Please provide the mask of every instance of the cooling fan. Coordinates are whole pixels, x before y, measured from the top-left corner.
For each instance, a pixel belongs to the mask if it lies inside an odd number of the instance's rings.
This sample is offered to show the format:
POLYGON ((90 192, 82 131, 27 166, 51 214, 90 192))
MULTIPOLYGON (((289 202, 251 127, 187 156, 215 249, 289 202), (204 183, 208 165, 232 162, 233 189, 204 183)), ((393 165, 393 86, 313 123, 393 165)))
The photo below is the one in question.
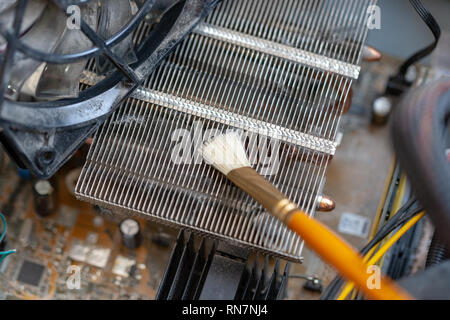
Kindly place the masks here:
POLYGON ((19 166, 29 169, 36 176, 46 178, 51 177, 99 126, 152 72, 158 65, 215 5, 218 0, 73 0, 7 0, 0 3, 0 124, 1 142, 19 166), (101 76, 103 80, 91 86, 79 84, 87 67, 101 76))

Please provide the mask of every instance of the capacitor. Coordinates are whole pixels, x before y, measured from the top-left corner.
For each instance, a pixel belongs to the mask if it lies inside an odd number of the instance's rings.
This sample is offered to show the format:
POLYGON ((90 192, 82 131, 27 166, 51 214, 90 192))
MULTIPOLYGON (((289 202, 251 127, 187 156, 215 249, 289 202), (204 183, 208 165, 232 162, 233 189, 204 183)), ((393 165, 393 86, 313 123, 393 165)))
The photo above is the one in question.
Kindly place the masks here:
POLYGON ((120 231, 122 236, 122 240, 125 247, 129 249, 136 249, 141 245, 142 241, 142 235, 140 231, 140 227, 139 222, 130 218, 122 220, 119 226, 120 231))
POLYGON ((54 189, 50 181, 46 180, 38 180, 33 184, 34 205, 36 214, 42 217, 46 217, 50 215, 55 211, 54 189))
POLYGON ((376 98, 373 102, 372 107, 372 123, 376 125, 383 125, 387 123, 390 114, 392 109, 392 100, 385 96, 381 96, 376 98))

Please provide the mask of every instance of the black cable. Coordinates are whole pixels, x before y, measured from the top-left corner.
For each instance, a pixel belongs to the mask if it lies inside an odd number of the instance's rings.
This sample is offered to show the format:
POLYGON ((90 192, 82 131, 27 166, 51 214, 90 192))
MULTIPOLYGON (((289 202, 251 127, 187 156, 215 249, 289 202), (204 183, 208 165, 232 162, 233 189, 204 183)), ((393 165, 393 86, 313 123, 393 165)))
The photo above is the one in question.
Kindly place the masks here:
MULTIPOLYGON (((376 234, 360 251, 361 255, 365 255, 382 240, 387 236, 393 231, 408 221, 423 210, 423 208, 418 202, 415 198, 411 198, 401 207, 393 217, 384 224, 376 234)), ((345 282, 345 279, 341 278, 340 276, 336 276, 330 283, 327 287, 319 299, 326 300, 333 299, 339 292, 342 286, 345 282)))
POLYGON ((446 156, 448 128, 450 116, 450 79, 443 77, 419 87, 408 93, 396 108, 392 125, 394 145, 400 164, 406 173, 419 200, 425 207, 435 227, 440 240, 448 247, 450 247, 450 234, 447 229, 450 224, 450 167, 446 156))
MULTIPOLYGON (((405 76, 409 67, 418 61, 429 55, 436 47, 440 38, 441 30, 437 22, 428 10, 423 5, 420 0, 410 0, 410 2, 413 7, 432 32, 435 39, 432 44, 414 54, 409 58, 400 66, 398 74, 392 78, 401 82, 406 83, 405 76)), ((398 227, 423 210, 423 209, 415 199, 411 199, 401 208, 399 210, 395 216, 390 220, 380 229, 372 240, 360 251, 362 255, 366 254, 380 241, 398 227)), ((323 293, 320 299, 330 299, 336 296, 345 280, 338 276, 337 275, 323 293)))
POLYGON ((446 247, 440 240, 436 233, 433 236, 429 249, 427 256, 426 263, 426 268, 430 267, 434 265, 439 264, 448 259, 450 259, 450 256, 446 247))
MULTIPOLYGON (((345 279, 341 278, 340 276, 336 276, 326 289, 322 295, 320 299, 325 300, 334 299, 340 291, 342 286, 345 282, 345 279)), ((407 221, 415 215, 423 210, 417 208, 409 214, 399 220, 394 224, 392 224, 390 230, 386 228, 380 234, 380 238, 382 239, 381 235, 382 233, 386 235, 388 234, 407 221)), ((371 250, 378 242, 372 241, 364 247, 360 252, 363 255, 371 250)))
POLYGON ((404 93, 413 84, 405 78, 409 67, 430 54, 436 47, 441 35, 441 30, 438 23, 427 9, 423 5, 420 0, 410 0, 411 4, 417 13, 426 24, 431 31, 434 37, 434 41, 428 46, 415 53, 405 61, 403 63, 398 70, 398 72, 390 77, 389 78, 385 91, 386 95, 398 96, 404 93))
POLYGON ((423 5, 420 0, 410 0, 410 2, 413 7, 431 31, 435 39, 430 45, 422 49, 414 54, 410 57, 401 65, 399 69, 398 76, 403 80, 405 80, 405 76, 407 72, 409 67, 430 54, 436 47, 440 38, 441 34, 441 30, 439 25, 435 19, 429 11, 423 5))
POLYGON ((414 253, 417 248, 418 242, 420 237, 422 236, 421 231, 423 227, 424 220, 421 220, 410 228, 392 247, 390 250, 389 258, 384 272, 385 275, 394 281, 396 281, 411 274, 411 265, 415 260, 415 255, 414 253))
POLYGON ((418 204, 417 200, 413 199, 409 201, 395 214, 393 218, 388 221, 380 229, 374 237, 360 252, 364 255, 368 253, 369 251, 394 230, 408 221, 414 216, 423 211, 423 207, 418 204))

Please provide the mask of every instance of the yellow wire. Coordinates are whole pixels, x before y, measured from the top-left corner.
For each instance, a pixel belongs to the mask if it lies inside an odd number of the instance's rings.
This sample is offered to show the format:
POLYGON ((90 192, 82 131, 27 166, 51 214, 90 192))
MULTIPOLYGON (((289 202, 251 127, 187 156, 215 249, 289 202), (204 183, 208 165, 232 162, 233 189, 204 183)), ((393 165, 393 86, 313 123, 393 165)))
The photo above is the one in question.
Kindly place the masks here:
POLYGON ((372 224, 370 234, 370 238, 369 240, 374 237, 377 231, 378 226, 382 217, 383 209, 390 187, 395 168, 396 163, 395 159, 395 155, 392 160, 391 166, 389 172, 388 177, 386 180, 383 192, 381 197, 380 198, 379 202, 376 216, 373 223, 372 224))
MULTIPOLYGON (((391 210, 395 213, 391 216, 394 216, 398 212, 401 207, 401 201, 404 197, 406 186, 406 175, 403 174, 400 179, 399 184, 395 198, 391 210)), ((377 246, 375 246, 365 255, 364 260, 364 262, 367 262, 368 260, 372 255, 375 250, 376 250, 377 246)), ((371 240, 374 236, 374 234, 371 238, 371 240)), ((380 244, 379 242, 378 245, 380 244)))
MULTIPOLYGON (((366 262, 368 259, 368 265, 374 265, 379 259, 383 257, 386 253, 392 246, 394 244, 414 225, 426 214, 423 210, 422 212, 412 218, 406 223, 377 251, 373 257, 369 261, 368 258, 370 257, 370 253, 363 257, 366 262)), ((344 300, 352 290, 354 286, 353 282, 348 282, 337 299, 338 300, 344 300)))
MULTIPOLYGON (((400 178, 393 205, 392 206, 391 211, 394 212, 391 217, 392 218, 398 212, 402 205, 402 200, 404 197, 406 190, 406 183, 407 179, 405 174, 402 174, 400 178)), ((377 218, 377 222, 373 224, 372 229, 370 240, 375 236, 377 228, 376 228, 379 223, 381 217, 381 213, 383 206, 383 201, 380 201, 379 208, 379 213, 377 218)), ((363 260, 365 263, 372 256, 374 251, 381 245, 382 241, 380 241, 377 245, 372 248, 365 256, 363 260)), ((357 290, 353 290, 352 299, 356 296, 357 290)), ((395 157, 391 169, 393 173, 395 165, 395 157)), ((390 186, 388 183, 386 187, 390 186)))

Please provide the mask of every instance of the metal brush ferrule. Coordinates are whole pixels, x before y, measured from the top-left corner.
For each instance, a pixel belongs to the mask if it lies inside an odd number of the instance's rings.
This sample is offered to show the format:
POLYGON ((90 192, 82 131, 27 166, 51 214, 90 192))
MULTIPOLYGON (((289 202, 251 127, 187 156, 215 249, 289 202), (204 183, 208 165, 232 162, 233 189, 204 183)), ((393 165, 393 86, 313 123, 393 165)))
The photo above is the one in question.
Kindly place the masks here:
POLYGON ((255 170, 250 167, 243 167, 230 171, 227 175, 228 178, 240 188, 251 196, 267 210, 278 219, 283 222, 286 222, 291 212, 297 210, 297 206, 292 202, 281 192, 273 185, 255 170))

